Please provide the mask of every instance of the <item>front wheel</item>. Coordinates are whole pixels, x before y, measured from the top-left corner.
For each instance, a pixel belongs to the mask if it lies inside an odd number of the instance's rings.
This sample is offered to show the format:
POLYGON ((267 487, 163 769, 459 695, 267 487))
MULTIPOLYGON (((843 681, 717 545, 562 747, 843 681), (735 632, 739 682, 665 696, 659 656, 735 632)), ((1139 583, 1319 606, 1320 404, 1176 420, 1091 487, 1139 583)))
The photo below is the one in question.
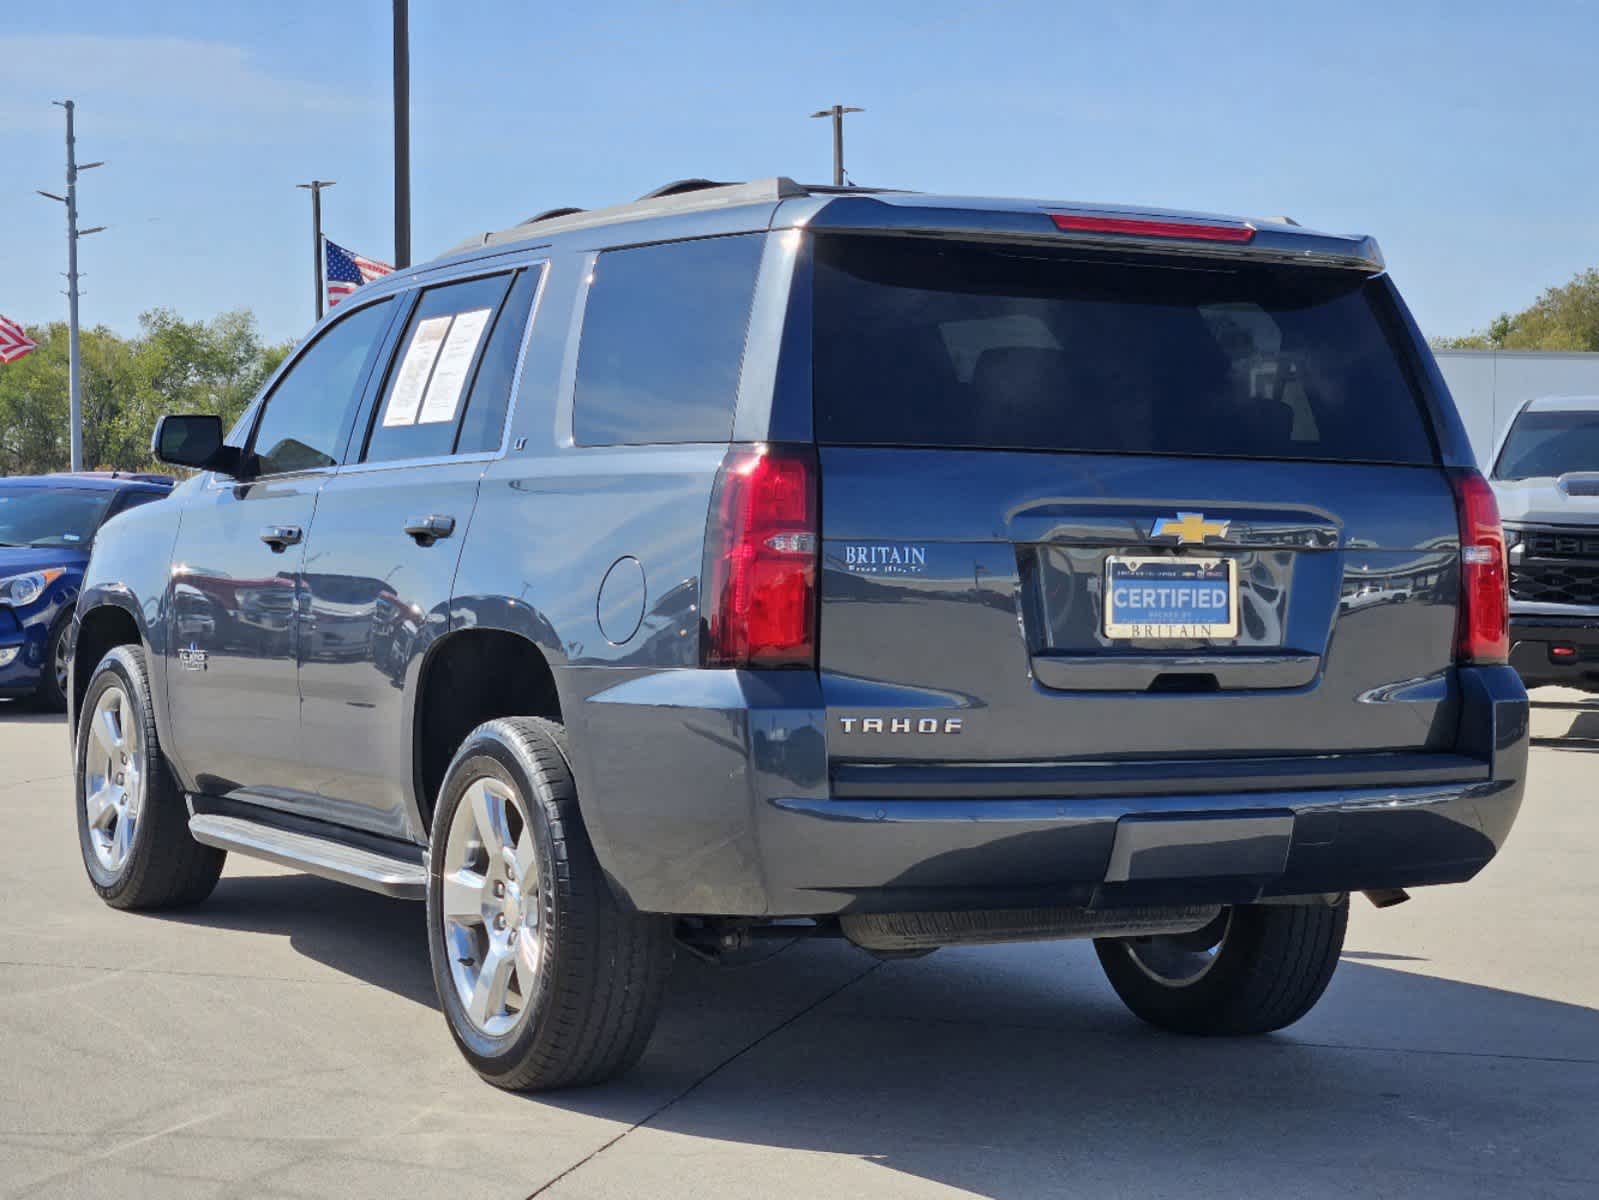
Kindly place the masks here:
POLYGON ((151 909, 199 903, 215 889, 225 860, 224 852, 198 843, 189 834, 187 806, 163 756, 154 718, 150 686, 141 648, 121 645, 110 650, 96 667, 87 687, 75 734, 75 780, 80 850, 92 885, 106 903, 119 909, 151 909))
POLYGON ((1254 1035, 1285 1028, 1307 1014, 1325 991, 1341 952, 1347 924, 1348 898, 1336 904, 1253 905, 1227 908, 1209 925, 1193 933, 1134 938, 1096 940, 1096 951, 1112 987, 1131 1011, 1150 1024, 1176 1032, 1204 1035, 1254 1035))
POLYGON ((600 1082, 628 1070, 644 1051, 659 1012, 673 950, 668 919, 627 911, 618 904, 603 876, 581 821, 562 726, 532 718, 494 720, 472 731, 446 772, 432 826, 427 897, 430 959, 442 1009, 460 1050, 485 1080, 510 1091, 544 1090, 600 1082))
POLYGON ((71 621, 69 613, 63 615, 51 630, 47 639, 44 666, 33 700, 36 707, 48 712, 60 712, 66 710, 70 668, 69 641, 71 621))

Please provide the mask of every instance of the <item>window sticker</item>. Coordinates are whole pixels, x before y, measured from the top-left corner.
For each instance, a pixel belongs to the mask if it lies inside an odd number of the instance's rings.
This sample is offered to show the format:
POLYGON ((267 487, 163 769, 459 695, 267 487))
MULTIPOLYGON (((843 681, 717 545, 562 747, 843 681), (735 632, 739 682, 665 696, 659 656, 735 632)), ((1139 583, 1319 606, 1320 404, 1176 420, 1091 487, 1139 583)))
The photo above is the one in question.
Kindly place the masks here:
POLYGON ((457 314, 448 333, 421 406, 417 424, 425 424, 452 421, 456 418, 468 371, 492 310, 487 307, 457 314))
POLYGON ((384 427, 405 426, 415 424, 422 401, 424 390, 452 319, 449 315, 425 319, 418 324, 404 357, 382 421, 384 427))

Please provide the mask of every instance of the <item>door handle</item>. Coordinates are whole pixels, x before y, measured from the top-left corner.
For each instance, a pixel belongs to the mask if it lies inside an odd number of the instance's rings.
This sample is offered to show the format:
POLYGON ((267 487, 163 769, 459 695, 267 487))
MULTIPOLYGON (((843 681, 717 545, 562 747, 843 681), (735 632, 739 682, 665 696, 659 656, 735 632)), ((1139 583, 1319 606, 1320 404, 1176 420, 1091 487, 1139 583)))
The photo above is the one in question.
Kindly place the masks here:
POLYGON ((433 545, 437 540, 451 536, 455 527, 455 520, 453 516, 436 514, 410 518, 404 525, 404 531, 416 541, 418 545, 425 547, 433 545))
POLYGON ((262 528, 259 534, 260 540, 268 545, 274 553, 282 553, 288 546, 299 544, 303 537, 302 527, 290 525, 271 525, 262 528))

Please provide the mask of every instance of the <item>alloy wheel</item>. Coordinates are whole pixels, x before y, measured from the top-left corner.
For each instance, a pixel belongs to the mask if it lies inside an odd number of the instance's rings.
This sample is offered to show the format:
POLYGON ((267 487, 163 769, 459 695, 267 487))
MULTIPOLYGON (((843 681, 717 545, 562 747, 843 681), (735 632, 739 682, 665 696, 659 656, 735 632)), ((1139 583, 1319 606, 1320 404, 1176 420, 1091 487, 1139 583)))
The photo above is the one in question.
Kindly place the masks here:
POLYGON ((55 680, 59 694, 64 697, 68 694, 70 661, 69 657, 67 632, 64 628, 54 641, 53 664, 55 680))
POLYGON ((538 855, 526 806, 513 787, 486 775, 473 780, 464 791, 452 817, 441 866, 440 915, 451 977, 462 1008, 473 1027, 490 1037, 501 1037, 515 1029, 529 1009, 536 991, 543 936, 538 855))
POLYGON ((92 849, 101 865, 111 872, 121 872, 132 848, 144 795, 144 761, 139 742, 139 721, 135 710, 121 685, 113 685, 101 693, 89 718, 91 722, 84 763, 84 800, 92 849))

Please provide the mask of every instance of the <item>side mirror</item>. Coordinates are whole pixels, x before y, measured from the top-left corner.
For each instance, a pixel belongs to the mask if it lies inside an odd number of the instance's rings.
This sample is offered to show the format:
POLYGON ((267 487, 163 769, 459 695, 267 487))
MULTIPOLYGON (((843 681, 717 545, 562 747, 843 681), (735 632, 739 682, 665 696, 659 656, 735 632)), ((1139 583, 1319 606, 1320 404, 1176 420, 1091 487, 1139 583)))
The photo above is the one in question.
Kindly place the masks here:
POLYGON ((237 472, 240 456, 238 449, 223 444, 224 431, 220 417, 208 414, 170 414, 159 418, 152 439, 152 453, 156 459, 164 463, 201 470, 212 470, 231 475, 237 472))

